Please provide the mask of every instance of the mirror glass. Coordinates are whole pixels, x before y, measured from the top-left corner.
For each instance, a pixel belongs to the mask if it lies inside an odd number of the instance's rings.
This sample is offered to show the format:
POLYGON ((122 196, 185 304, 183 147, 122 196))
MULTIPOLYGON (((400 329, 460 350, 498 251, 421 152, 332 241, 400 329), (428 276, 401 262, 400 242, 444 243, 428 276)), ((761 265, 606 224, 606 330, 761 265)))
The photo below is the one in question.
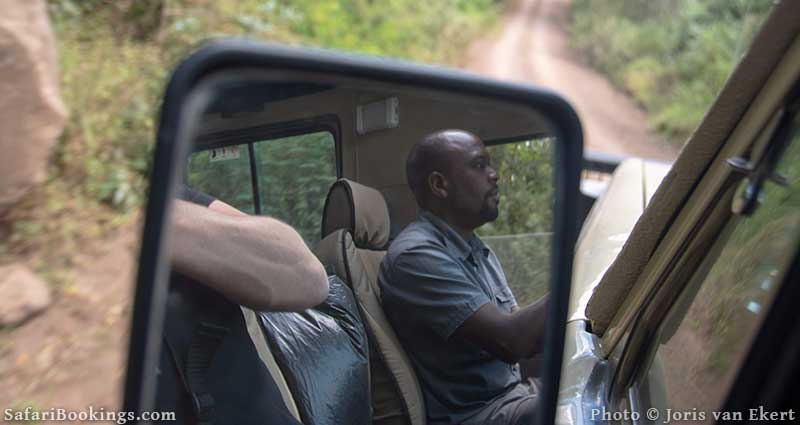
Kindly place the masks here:
MULTIPOLYGON (((178 418, 204 414, 223 415, 244 422, 248 417, 271 413, 251 401, 278 393, 291 415, 305 423, 328 423, 338 415, 340 423, 416 423, 422 414, 441 413, 443 406, 432 406, 426 388, 437 386, 447 392, 466 384, 444 380, 429 372, 419 372, 431 358, 410 331, 397 329, 406 316, 441 322, 420 297, 418 311, 412 305, 383 309, 381 304, 388 295, 379 281, 386 253, 407 226, 420 219, 420 208, 407 180, 406 161, 413 146, 431 134, 447 129, 473 135, 487 148, 479 159, 486 164, 463 164, 460 172, 438 157, 428 165, 446 176, 492 168, 499 194, 479 192, 479 203, 496 207, 496 217, 473 229, 485 246, 473 278, 486 281, 498 307, 510 311, 533 304, 548 292, 554 203, 554 124, 530 106, 498 99, 347 77, 292 71, 241 69, 208 77, 193 94, 192 145, 180 161, 180 187, 173 205, 170 282, 155 410, 176 410, 178 418), (272 305, 241 284, 255 279, 275 289, 301 291, 307 284, 291 267, 304 261, 297 240, 336 281, 329 279, 325 302, 316 306, 319 295, 310 289, 305 301, 272 292, 272 305), (262 220, 263 228, 251 228, 254 215, 277 219, 296 232, 296 240, 282 232, 271 234, 281 240, 266 247, 251 243, 262 229, 269 236, 274 222, 262 220), (261 261, 277 271, 266 273, 236 269, 261 261), (204 229, 200 237, 185 233, 204 229), (510 292, 497 283, 507 281, 510 292)), ((531 361, 503 363, 511 375, 541 377, 541 354, 547 347, 539 348, 531 361)), ((485 183, 486 177, 472 187, 446 186, 464 202, 485 183)), ((473 359, 494 356, 474 346, 473 359)))

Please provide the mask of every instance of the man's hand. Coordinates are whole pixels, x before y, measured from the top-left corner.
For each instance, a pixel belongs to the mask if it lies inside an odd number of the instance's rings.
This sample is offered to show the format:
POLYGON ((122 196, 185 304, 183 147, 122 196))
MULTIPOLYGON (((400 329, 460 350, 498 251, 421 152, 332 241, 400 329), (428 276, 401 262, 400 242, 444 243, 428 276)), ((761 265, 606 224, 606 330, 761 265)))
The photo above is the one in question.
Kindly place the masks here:
POLYGON ((530 358, 541 352, 542 348, 547 308, 549 301, 549 293, 536 302, 514 312, 510 314, 500 311, 494 303, 490 302, 484 305, 468 318, 454 333, 453 337, 464 338, 506 362, 512 364, 516 363, 523 359, 530 358))
POLYGON ((172 264, 175 270, 192 278, 219 292, 234 302, 258 311, 297 311, 312 307, 324 301, 328 293, 328 281, 323 267, 296 231, 286 224, 268 217, 250 216, 220 201, 214 201, 208 209, 185 201, 177 200, 173 211, 172 264))

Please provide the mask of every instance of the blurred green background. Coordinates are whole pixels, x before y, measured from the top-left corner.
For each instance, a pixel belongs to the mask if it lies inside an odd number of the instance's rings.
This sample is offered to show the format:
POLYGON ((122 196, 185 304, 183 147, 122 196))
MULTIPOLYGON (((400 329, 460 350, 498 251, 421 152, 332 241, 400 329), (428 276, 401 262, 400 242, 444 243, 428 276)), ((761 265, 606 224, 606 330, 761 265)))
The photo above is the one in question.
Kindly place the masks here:
POLYGON ((682 145, 698 124, 724 84, 734 65, 739 61, 769 10, 773 0, 606 0, 601 2, 589 0, 574 0, 572 4, 573 23, 571 33, 573 46, 589 64, 608 75, 613 83, 627 92, 647 111, 652 126, 673 143, 682 145))

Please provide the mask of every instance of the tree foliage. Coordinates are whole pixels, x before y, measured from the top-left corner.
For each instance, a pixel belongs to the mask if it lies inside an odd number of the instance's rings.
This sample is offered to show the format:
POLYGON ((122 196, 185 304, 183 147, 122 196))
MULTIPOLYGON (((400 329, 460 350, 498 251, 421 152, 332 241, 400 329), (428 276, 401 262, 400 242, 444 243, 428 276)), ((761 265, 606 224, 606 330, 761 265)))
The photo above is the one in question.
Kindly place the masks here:
POLYGON ((525 305, 537 299, 547 291, 549 282, 549 266, 552 235, 552 219, 554 184, 552 161, 554 139, 544 138, 504 144, 489 147, 492 163, 499 175, 498 183, 501 195, 498 219, 481 227, 479 231, 482 238, 493 250, 503 266, 508 282, 520 305, 525 305))
POLYGON ((609 75, 615 84, 630 92, 638 102, 648 110, 652 125, 675 143, 682 144, 700 121, 745 50, 772 4, 772 0, 664 0, 660 1, 638 0, 610 0, 598 3, 587 0, 574 0, 572 8, 573 17, 572 34, 573 44, 585 55, 591 64, 609 75))
POLYGON ((335 147, 331 133, 323 132, 296 137, 287 138, 256 144, 256 152, 259 166, 261 197, 264 212, 268 215, 282 219, 294 227, 309 244, 313 244, 320 239, 321 221, 324 204, 328 190, 336 179, 335 147))
MULTIPOLYGON (((326 131, 252 143, 256 170, 261 214, 281 219, 296 229, 310 246, 320 239, 321 218, 327 191, 336 179, 335 143, 332 135, 326 131)), ((213 162, 209 151, 199 152, 192 155, 187 172, 187 181, 191 188, 210 194, 250 214, 256 214, 256 199, 253 188, 250 157, 247 144, 238 145, 239 158, 213 162)))

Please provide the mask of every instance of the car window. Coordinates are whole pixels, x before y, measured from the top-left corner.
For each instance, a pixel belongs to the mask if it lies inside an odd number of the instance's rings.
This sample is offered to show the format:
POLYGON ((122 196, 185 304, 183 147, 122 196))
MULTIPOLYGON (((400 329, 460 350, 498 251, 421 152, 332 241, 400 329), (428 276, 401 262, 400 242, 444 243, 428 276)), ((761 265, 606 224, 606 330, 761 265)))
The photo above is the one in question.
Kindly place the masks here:
POLYGON ((329 132, 325 131, 255 143, 255 161, 258 173, 259 196, 262 213, 279 219, 289 224, 297 230, 308 244, 320 240, 321 221, 324 205, 328 190, 337 178, 334 136, 329 132))
POLYGON ((501 196, 498 219, 481 227, 478 231, 483 241, 493 249, 503 267, 510 287, 519 305, 523 306, 536 300, 547 292, 549 281, 550 246, 552 238, 553 178, 552 167, 552 139, 539 138, 487 146, 491 159, 491 165, 497 170, 499 177, 498 184, 501 196))
POLYGON ((247 144, 242 144, 196 152, 190 156, 187 171, 186 179, 187 183, 192 189, 209 194, 249 214, 256 214, 255 205, 251 181, 252 179, 249 150, 247 144))
POLYGON ((659 341, 649 369, 636 383, 641 403, 686 412, 702 413, 708 421, 713 419, 712 413, 722 406, 740 366, 784 276, 800 245, 800 124, 800 118, 795 117, 790 132, 789 145, 777 164, 776 174, 783 177, 780 184, 773 181, 765 181, 759 204, 751 216, 734 215, 664 321, 659 331, 659 341))
POLYGON ((325 198, 328 190, 337 177, 335 139, 331 132, 322 131, 312 133, 235 145, 195 152, 190 156, 186 177, 187 183, 192 189, 207 193, 250 214, 266 215, 280 219, 295 228, 308 244, 312 244, 320 239, 320 225, 325 198))

